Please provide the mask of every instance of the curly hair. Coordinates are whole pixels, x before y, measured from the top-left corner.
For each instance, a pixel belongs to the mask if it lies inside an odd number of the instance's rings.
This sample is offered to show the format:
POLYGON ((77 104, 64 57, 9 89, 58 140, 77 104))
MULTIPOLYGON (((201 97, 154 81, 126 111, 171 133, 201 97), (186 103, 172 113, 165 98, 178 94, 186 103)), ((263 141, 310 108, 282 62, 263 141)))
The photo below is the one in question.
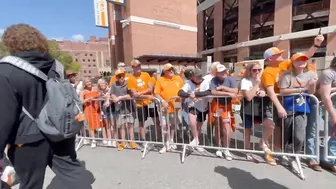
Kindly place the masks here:
POLYGON ((15 24, 17 25, 12 25, 6 29, 4 33, 3 32, 2 40, 4 44, 10 53, 13 53, 25 51, 38 51, 46 53, 49 51, 48 44, 48 42, 46 38, 40 31, 33 27, 29 25, 25 24, 15 24))

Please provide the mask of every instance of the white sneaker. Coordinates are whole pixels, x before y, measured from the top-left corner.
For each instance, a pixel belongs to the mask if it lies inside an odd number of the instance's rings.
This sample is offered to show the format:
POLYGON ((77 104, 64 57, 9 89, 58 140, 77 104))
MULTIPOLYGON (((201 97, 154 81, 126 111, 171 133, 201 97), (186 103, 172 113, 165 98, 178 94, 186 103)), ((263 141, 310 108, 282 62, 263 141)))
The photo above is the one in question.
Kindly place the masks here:
MULTIPOLYGON (((177 148, 177 146, 173 144, 172 144, 170 145, 169 145, 171 149, 176 150, 177 148)), ((174 143, 173 138, 172 140, 171 138, 170 143, 174 143)))
POLYGON ((194 139, 188 144, 193 147, 198 145, 200 143, 194 139))
MULTIPOLYGON (((112 145, 111 146, 115 148, 117 148, 118 144, 117 145, 117 141, 112 141, 112 145)), ((111 142, 111 141, 110 140, 110 142, 111 142)))
POLYGON ((233 160, 233 158, 229 150, 223 150, 224 155, 226 160, 231 161, 233 160))
POLYGON ((84 145, 86 145, 90 144, 90 141, 87 139, 84 139, 84 143, 83 141, 84 145))
POLYGON ((161 154, 163 154, 170 150, 171 150, 172 146, 171 148, 171 145, 166 145, 158 152, 161 154))
POLYGON ((94 139, 91 143, 91 148, 96 148, 96 141, 94 139))
POLYGON ((1 180, 5 182, 10 186, 12 186, 15 181, 16 177, 16 174, 14 168, 11 166, 6 166, 6 167, 3 172, 1 176, 1 177, 0 181, 1 180))
POLYGON ((216 152, 216 156, 222 158, 223 158, 223 154, 222 151, 218 150, 216 152))

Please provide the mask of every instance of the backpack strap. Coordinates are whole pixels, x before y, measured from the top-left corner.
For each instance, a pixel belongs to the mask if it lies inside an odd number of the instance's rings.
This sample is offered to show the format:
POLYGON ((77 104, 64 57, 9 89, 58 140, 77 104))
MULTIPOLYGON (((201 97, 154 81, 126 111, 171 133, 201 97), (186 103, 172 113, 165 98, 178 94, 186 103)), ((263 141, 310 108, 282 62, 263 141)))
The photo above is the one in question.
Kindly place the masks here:
POLYGON ((55 59, 55 63, 56 65, 55 70, 58 75, 59 75, 60 79, 65 79, 64 71, 64 67, 62 63, 55 59))
POLYGON ((0 60, 0 63, 7 63, 12 65, 29 73, 45 81, 49 80, 48 79, 48 76, 46 75, 41 71, 32 65, 28 62, 18 57, 12 56, 6 56, 0 60))

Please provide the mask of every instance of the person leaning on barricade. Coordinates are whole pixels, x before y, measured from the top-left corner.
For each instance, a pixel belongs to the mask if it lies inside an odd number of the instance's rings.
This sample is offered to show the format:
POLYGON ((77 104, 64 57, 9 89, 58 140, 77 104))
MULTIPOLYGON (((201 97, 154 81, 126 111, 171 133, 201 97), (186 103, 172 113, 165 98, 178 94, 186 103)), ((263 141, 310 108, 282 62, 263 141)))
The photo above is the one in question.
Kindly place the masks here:
POLYGON ((180 101, 177 99, 169 99, 178 95, 178 91, 182 88, 183 84, 181 77, 174 74, 174 70, 173 66, 169 63, 168 63, 163 66, 163 70, 162 76, 157 80, 154 92, 156 97, 160 100, 163 108, 161 118, 161 123, 162 129, 164 133, 165 141, 164 147, 158 152, 165 153, 172 149, 176 149, 176 145, 171 145, 171 143, 174 143, 175 127, 179 125, 181 121, 178 115, 178 109, 175 104, 180 101), (170 131, 170 133, 166 132, 170 131))
MULTIPOLYGON (((263 125, 263 139, 261 144, 260 144, 266 155, 265 157, 267 162, 271 165, 276 165, 276 162, 271 154, 269 141, 274 131, 274 146, 273 144, 275 150, 281 151, 281 140, 282 136, 281 127, 282 123, 281 119, 287 118, 287 114, 285 110, 282 106, 276 94, 280 92, 277 84, 281 73, 291 68, 291 63, 289 60, 285 60, 282 55, 284 51, 279 49, 275 47, 271 47, 264 52, 264 60, 267 65, 262 75, 261 80, 265 88, 267 95, 263 100, 263 112, 264 118, 263 125), (275 107, 277 111, 273 111, 273 107, 275 107)), ((309 58, 314 54, 319 46, 320 46, 324 39, 323 35, 318 35, 314 40, 314 45, 304 54, 309 58)))
POLYGON ((204 80, 202 77, 202 71, 198 68, 194 68, 191 72, 191 79, 186 81, 183 87, 178 91, 178 96, 182 98, 187 98, 186 102, 188 105, 188 116, 192 134, 194 139, 190 143, 190 145, 195 146, 198 151, 204 151, 204 148, 197 147, 199 144, 199 135, 201 132, 201 128, 203 123, 206 119, 208 112, 208 104, 207 99, 199 99, 208 95, 211 95, 211 91, 209 89, 209 85, 203 82, 204 80))
MULTIPOLYGON (((324 154, 327 155, 332 156, 336 156, 336 96, 331 97, 331 93, 335 93, 336 91, 336 57, 331 61, 329 69, 323 70, 319 78, 319 82, 318 82, 320 86, 319 90, 319 94, 321 98, 324 108, 329 114, 329 120, 328 124, 329 128, 329 133, 330 139, 324 142, 328 143, 328 154, 324 154)), ((327 169, 333 171, 331 172, 336 173, 336 160, 326 160, 328 161, 321 160, 321 165, 327 169)), ((315 147, 318 147, 318 143, 317 146, 315 147)))
MULTIPOLYGON (((41 125, 31 118, 40 118, 41 111, 48 113, 45 108, 46 97, 51 97, 46 86, 46 82, 37 76, 66 80, 65 73, 58 72, 57 67, 61 65, 49 54, 48 40, 38 29, 26 24, 17 24, 11 26, 6 29, 2 37, 2 41, 12 56, 0 62, 0 84, 1 88, 0 97, 0 168, 1 170, 3 153, 8 143, 8 156, 20 180, 20 189, 42 189, 45 177, 46 167, 49 166, 56 174, 55 179, 59 185, 58 188, 66 189, 75 188, 87 189, 91 188, 91 180, 84 178, 87 174, 85 169, 78 160, 75 148, 75 132, 71 133, 71 138, 66 139, 64 138, 60 141, 52 140, 40 130, 41 125), (14 64, 19 63, 22 67, 14 64)), ((65 88, 56 88, 56 81, 51 88, 56 90, 65 88)), ((50 105, 50 99, 46 101, 50 105)), ((57 100, 64 100, 64 98, 60 98, 57 100)), ((72 95, 76 93, 66 93, 72 95)), ((51 79, 47 82, 53 82, 51 79)), ((74 100, 71 96, 69 99, 74 100)))
POLYGON ((91 141, 91 148, 96 148, 97 142, 94 138, 95 138, 95 130, 96 132, 101 126, 100 117, 101 119, 101 109, 98 100, 99 96, 99 92, 97 88, 95 87, 90 79, 86 78, 85 80, 84 78, 84 85, 83 89, 80 94, 80 98, 81 102, 82 103, 84 108, 84 112, 89 128, 89 134, 91 138, 93 138, 91 141))
MULTIPOLYGON (((292 68, 288 71, 282 74, 279 81, 280 94, 289 95, 295 93, 300 93, 300 95, 290 96, 283 96, 283 106, 287 112, 287 116, 284 120, 283 131, 284 129, 284 139, 283 143, 285 146, 285 153, 291 153, 300 154, 304 145, 306 133, 307 119, 307 115, 310 114, 310 97, 303 94, 314 94, 316 89, 317 75, 314 71, 308 71, 308 64, 307 62, 309 59, 305 54, 301 53, 295 53, 291 58, 292 68), (291 148, 288 146, 291 145, 291 148)), ((299 172, 299 168, 295 159, 291 159, 288 163, 288 159, 285 155, 282 159, 282 163, 286 165, 290 164, 293 172, 297 173, 299 172)))
MULTIPOLYGON (((141 63, 139 60, 135 59, 131 61, 131 66, 133 69, 133 75, 129 77, 128 84, 128 89, 130 90, 133 97, 138 98, 136 101, 137 109, 137 117, 139 122, 140 136, 140 140, 145 141, 146 139, 146 133, 144 125, 145 122, 148 118, 149 117, 153 118, 156 126, 156 130, 162 130, 159 126, 159 118, 156 106, 149 108, 149 105, 153 103, 151 100, 153 100, 153 96, 152 94, 154 86, 153 85, 153 81, 151 81, 151 78, 149 74, 145 72, 141 72, 141 63)), ((142 144, 141 148, 144 149, 144 144, 142 144)))
MULTIPOLYGON (((134 135, 134 129, 135 113, 136 109, 134 101, 132 98, 128 89, 128 84, 126 80, 125 79, 125 72, 122 68, 121 70, 117 70, 115 73, 116 78, 117 78, 116 82, 112 83, 112 85, 110 89, 111 99, 115 104, 115 108, 116 122, 118 128, 120 128, 121 139, 122 141, 118 146, 118 150, 120 151, 124 149, 127 145, 126 141, 125 143, 126 137, 126 126, 128 129, 129 139, 130 141, 134 141, 135 140, 134 135)), ((134 150, 137 146, 135 142, 130 142, 128 146, 134 150)))
MULTIPOLYGON (((220 64, 216 66, 216 72, 215 76, 211 81, 210 86, 211 94, 218 97, 212 100, 210 114, 209 118, 210 120, 210 124, 215 124, 215 137, 218 143, 218 147, 230 148, 230 142, 232 131, 234 132, 236 128, 235 124, 235 120, 233 115, 232 108, 231 99, 237 97, 238 90, 236 82, 234 78, 228 75, 228 71, 224 65, 220 64)), ((226 160, 233 160, 232 156, 229 150, 218 150, 215 154, 219 157, 223 157, 223 152, 226 160)))
MULTIPOLYGON (((126 72, 126 64, 123 62, 119 62, 117 66, 117 70, 123 70, 125 73, 125 80, 128 81, 129 77, 133 76, 132 75, 126 72)), ((109 85, 111 87, 113 83, 117 81, 117 79, 115 75, 113 76, 112 76, 110 80, 109 85)))
MULTIPOLYGON (((242 100, 242 106, 240 111, 240 115, 243 121, 245 130, 244 135, 244 145, 245 149, 251 149, 250 142, 250 137, 252 133, 252 129, 255 123, 262 123, 262 119, 261 108, 262 105, 260 97, 264 97, 266 94, 263 86, 260 79, 262 71, 261 65, 258 63, 252 63, 248 65, 247 64, 246 69, 240 84, 240 89, 242 92, 244 98, 242 100)), ((252 154, 246 153, 246 160, 255 160, 252 154)))
POLYGON ((107 141, 108 140, 103 140, 103 144, 112 147, 117 147, 116 142, 117 141, 111 141, 113 135, 113 139, 117 139, 117 133, 115 128, 114 130, 114 125, 113 116, 112 112, 113 112, 111 104, 109 100, 110 93, 110 89, 106 80, 104 79, 99 79, 97 85, 98 83, 99 95, 99 102, 101 110, 101 119, 103 138, 106 139, 110 139, 107 141))

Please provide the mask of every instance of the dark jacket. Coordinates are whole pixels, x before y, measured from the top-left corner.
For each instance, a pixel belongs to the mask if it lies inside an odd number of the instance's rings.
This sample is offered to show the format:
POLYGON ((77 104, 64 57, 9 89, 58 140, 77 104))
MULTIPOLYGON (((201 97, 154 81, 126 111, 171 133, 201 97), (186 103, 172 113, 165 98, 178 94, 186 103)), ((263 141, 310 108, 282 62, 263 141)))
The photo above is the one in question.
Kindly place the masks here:
MULTIPOLYGON (((0 132, 0 152, 3 152, 7 144, 25 144, 39 141, 45 139, 35 123, 29 117, 22 113, 22 106, 26 108, 34 118, 38 116, 45 102, 46 90, 45 81, 38 78, 16 67, 6 63, 0 63, 0 132)), ((54 77, 56 76, 54 60, 49 54, 35 51, 24 52, 12 54, 27 61, 50 77, 54 77)), ((0 153, 0 160, 2 157, 2 153, 0 153)))

